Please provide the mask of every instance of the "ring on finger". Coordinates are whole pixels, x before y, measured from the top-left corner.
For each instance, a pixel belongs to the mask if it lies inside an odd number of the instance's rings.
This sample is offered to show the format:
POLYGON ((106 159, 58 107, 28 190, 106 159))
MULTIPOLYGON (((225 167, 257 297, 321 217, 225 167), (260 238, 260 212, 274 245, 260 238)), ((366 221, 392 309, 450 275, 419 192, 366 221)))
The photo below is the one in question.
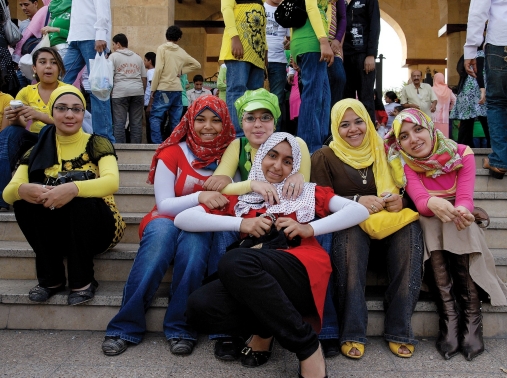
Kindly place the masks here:
POLYGON ((290 183, 289 186, 293 188, 295 188, 295 184, 294 183, 290 183))
POLYGON ((55 210, 55 207, 54 206, 50 206, 50 210, 55 210))

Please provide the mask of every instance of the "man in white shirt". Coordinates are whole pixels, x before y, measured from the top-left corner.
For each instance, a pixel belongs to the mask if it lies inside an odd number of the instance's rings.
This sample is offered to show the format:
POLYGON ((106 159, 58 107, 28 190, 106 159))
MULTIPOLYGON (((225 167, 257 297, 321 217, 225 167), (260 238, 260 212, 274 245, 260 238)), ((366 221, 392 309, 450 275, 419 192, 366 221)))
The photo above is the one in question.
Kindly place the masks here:
POLYGON ((207 89, 203 88, 203 85, 204 79, 202 75, 195 75, 193 79, 194 88, 190 90, 186 91, 188 102, 188 106, 190 107, 195 100, 200 97, 206 95, 211 95, 211 92, 207 89))
MULTIPOLYGON (((264 4, 266 15, 266 40, 268 47, 268 61, 267 70, 270 92, 277 96, 280 109, 284 115, 285 95, 285 85, 287 81, 287 60, 284 45, 290 38, 290 29, 284 28, 277 23, 274 17, 275 11, 283 0, 266 0, 264 4)), ((283 116, 280 116, 277 122, 277 130, 282 130, 280 128, 283 116)))
MULTIPOLYGON (((110 41, 111 27, 111 19, 110 0, 81 0, 72 2, 70 28, 67 40, 69 44, 68 51, 64 58, 64 64, 66 71, 63 81, 68 84, 73 84, 85 64, 90 74, 89 60, 95 58, 96 53, 105 53, 108 48, 107 40, 110 41)), ((91 106, 94 132, 109 139, 113 143, 115 143, 113 131, 110 100, 100 101, 92 92, 91 97, 91 106)))
POLYGON ((422 78, 422 72, 418 70, 414 70, 411 74, 412 83, 405 86, 402 89, 400 101, 402 106, 405 108, 414 108, 419 109, 429 116, 431 117, 431 113, 435 112, 437 103, 437 98, 431 86, 421 82, 422 78))
POLYGON ((483 43, 483 31, 487 20, 488 22, 485 44, 486 78, 486 95, 487 115, 491 142, 492 152, 487 158, 483 159, 483 168, 488 169, 491 176, 501 180, 507 172, 507 128, 505 124, 507 117, 507 0, 472 0, 470 4, 468 21, 466 42, 464 48, 465 68, 471 76, 476 77, 477 68, 475 59, 478 47, 483 43))

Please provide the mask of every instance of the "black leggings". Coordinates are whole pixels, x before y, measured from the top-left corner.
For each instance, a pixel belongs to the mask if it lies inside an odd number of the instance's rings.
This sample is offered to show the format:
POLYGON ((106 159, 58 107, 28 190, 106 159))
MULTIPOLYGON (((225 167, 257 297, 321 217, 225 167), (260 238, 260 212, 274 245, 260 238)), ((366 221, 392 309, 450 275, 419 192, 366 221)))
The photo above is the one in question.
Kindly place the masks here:
POLYGON ((14 210, 17 221, 28 242, 36 254, 36 268, 39 284, 43 287, 55 286, 66 282, 63 258, 67 257, 69 288, 76 289, 85 286, 94 280, 93 256, 107 250, 114 237, 116 228, 113 214, 102 198, 75 198, 64 206, 53 210, 21 200, 14 203, 14 210))
POLYGON ((216 333, 225 333, 233 335, 241 335, 256 334, 264 338, 274 336, 282 347, 296 354, 299 360, 304 360, 313 354, 318 348, 318 337, 310 324, 303 319, 304 315, 315 319, 317 314, 306 268, 297 258, 289 253, 280 250, 248 249, 244 248, 233 250, 225 254, 219 262, 218 271, 220 279, 205 285, 190 295, 186 312, 187 322, 199 332, 211 334, 216 333))

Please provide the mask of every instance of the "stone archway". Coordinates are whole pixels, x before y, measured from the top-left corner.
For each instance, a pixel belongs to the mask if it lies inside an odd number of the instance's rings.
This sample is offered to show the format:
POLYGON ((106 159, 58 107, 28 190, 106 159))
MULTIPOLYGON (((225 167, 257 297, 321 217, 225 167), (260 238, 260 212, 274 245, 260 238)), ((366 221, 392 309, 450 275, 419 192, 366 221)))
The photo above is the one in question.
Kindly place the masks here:
POLYGON ((405 34, 403 30, 396 20, 392 17, 385 11, 382 9, 380 10, 381 18, 385 21, 394 29, 400 40, 402 51, 402 62, 400 62, 400 67, 401 67, 406 64, 405 63, 407 59, 407 42, 405 34))

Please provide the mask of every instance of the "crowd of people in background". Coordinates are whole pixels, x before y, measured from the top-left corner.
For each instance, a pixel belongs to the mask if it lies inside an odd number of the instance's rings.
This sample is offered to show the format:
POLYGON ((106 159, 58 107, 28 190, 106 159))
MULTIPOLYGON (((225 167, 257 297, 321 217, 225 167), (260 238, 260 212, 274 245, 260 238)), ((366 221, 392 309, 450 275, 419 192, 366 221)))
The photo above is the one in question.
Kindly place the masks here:
MULTIPOLYGON (((179 45, 184 33, 176 24, 166 29, 166 42, 142 57, 130 50, 128 36, 122 33, 111 36, 111 1, 45 0, 40 10, 38 0, 19 0, 27 19, 19 23, 22 39, 10 44, 4 28, 0 28, 0 210, 9 211, 12 204, 19 224, 35 253, 38 283, 29 293, 29 300, 42 303, 69 286, 68 304, 73 306, 93 299, 99 284, 94 278, 92 257, 120 242, 125 226, 112 196, 120 183, 114 143, 143 143, 143 113, 147 143, 158 144, 148 179, 155 186, 155 208, 141 221, 139 250, 125 287, 121 309, 108 325, 102 349, 107 356, 121 355, 129 345, 141 343, 146 327, 145 313, 170 264, 174 262, 171 297, 163 325, 173 355, 192 354, 199 332, 213 334, 215 357, 226 361, 241 358, 242 366, 255 367, 265 364, 271 356, 274 338, 300 359, 300 376, 326 376, 325 359, 340 353, 355 360, 364 356, 368 315, 364 294, 370 250, 382 251, 390 280, 385 295, 384 338, 395 356, 411 358, 417 344, 410 321, 418 299, 425 263, 434 278, 424 278, 433 286, 440 319, 436 348, 446 360, 461 352, 470 361, 484 350, 480 301, 485 292, 493 305, 507 305, 507 288, 496 274, 493 259, 480 228, 490 217, 473 203, 475 163, 471 147, 492 147, 493 152, 482 164, 498 180, 507 173, 506 92, 507 17, 490 17, 485 38, 482 33, 489 15, 507 15, 506 1, 471 1, 466 49, 458 64, 459 86, 450 89, 442 73, 435 73, 431 84, 424 81, 422 70, 412 70, 409 82, 398 93, 374 88, 380 26, 379 0, 305 0, 307 20, 301 27, 285 28, 277 23, 276 11, 283 0, 220 0, 225 25, 216 88, 207 88, 204 76, 195 73, 190 84, 187 74, 202 66, 179 45), (89 60, 106 54, 113 70, 112 92, 106 99, 98 97, 87 79, 94 72, 89 60), (387 219, 400 227, 380 235, 372 230, 374 220, 387 219), (50 238, 55 224, 69 237, 55 247, 50 238), (476 123, 482 125, 484 144, 475 145, 476 123), (64 254, 68 258, 67 276, 62 262, 64 254), (39 47, 46 35, 48 46, 39 47)), ((4 25, 9 15, 0 9, 4 25)))

